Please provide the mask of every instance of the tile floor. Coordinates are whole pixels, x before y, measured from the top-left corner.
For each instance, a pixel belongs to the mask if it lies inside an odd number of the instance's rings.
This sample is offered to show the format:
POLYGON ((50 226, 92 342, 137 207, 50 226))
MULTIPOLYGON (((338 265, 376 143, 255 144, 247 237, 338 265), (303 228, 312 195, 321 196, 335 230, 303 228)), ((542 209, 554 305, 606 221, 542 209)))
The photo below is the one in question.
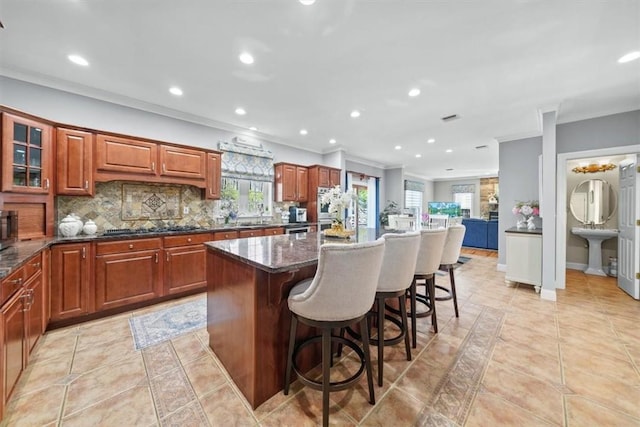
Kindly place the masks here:
MULTIPOLYGON (((357 426, 449 425, 482 426, 494 425, 543 426, 640 426, 640 304, 617 289, 614 279, 588 276, 576 271, 567 271, 567 289, 558 291, 557 302, 541 301, 530 286, 505 287, 504 274, 496 271, 495 253, 467 251, 472 260, 456 270, 460 317, 454 318, 451 301, 438 302, 439 334, 434 335, 426 318, 419 323, 419 344, 411 362, 406 361, 402 344, 385 349, 384 387, 375 387, 377 405, 368 405, 364 378, 357 388, 332 394, 331 425, 357 426)), ((47 333, 38 345, 32 361, 11 398, 3 426, 155 426, 313 426, 321 424, 321 393, 295 385, 288 397, 280 393, 252 412, 208 346, 205 328, 140 351, 134 350, 127 317, 168 306, 163 305, 47 333)), ((350 354, 334 368, 338 376, 354 366, 350 354)), ((439 276, 437 281, 446 285, 447 277, 439 276)))

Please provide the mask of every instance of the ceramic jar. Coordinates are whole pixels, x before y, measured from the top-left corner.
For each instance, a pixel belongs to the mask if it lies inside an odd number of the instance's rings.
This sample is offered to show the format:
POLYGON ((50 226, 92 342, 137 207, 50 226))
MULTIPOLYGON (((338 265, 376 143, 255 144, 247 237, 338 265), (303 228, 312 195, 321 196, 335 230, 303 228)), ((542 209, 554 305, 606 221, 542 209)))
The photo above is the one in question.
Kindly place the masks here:
POLYGON ((84 225, 82 221, 78 215, 74 213, 71 213, 70 216, 74 218, 76 221, 78 226, 76 235, 77 234, 80 233, 83 229, 83 225, 84 225))
POLYGON ((67 237, 72 237, 76 235, 80 230, 78 227, 78 223, 76 219, 70 215, 68 215, 60 222, 59 227, 59 232, 62 236, 67 237))
POLYGON ((88 235, 92 235, 96 233, 97 229, 97 226, 94 221, 90 220, 87 220, 83 228, 83 232, 88 235))

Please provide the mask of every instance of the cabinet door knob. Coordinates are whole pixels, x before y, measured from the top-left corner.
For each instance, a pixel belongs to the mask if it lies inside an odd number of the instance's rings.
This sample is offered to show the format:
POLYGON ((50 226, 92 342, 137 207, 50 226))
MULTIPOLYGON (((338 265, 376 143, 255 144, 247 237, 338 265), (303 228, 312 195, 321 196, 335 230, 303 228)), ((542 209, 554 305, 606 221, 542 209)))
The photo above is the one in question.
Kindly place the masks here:
POLYGON ((32 266, 35 268, 40 268, 41 264, 40 262, 35 262, 37 263, 33 263, 32 266))
POLYGON ((158 251, 157 253, 156 251, 155 256, 155 263, 158 263, 159 261, 158 251))
POLYGON ((128 248, 129 246, 129 249, 133 249, 134 247, 134 245, 133 244, 129 244, 128 248))
POLYGON ((48 178, 45 178, 44 183, 44 188, 48 190, 50 185, 49 180, 48 178))
POLYGON ((18 279, 11 280, 10 283, 19 285, 21 284, 23 279, 21 278, 16 278, 18 279))
POLYGON ((155 171, 155 162, 152 162, 151 165, 151 169, 154 173, 155 171))
POLYGON ((166 252, 166 261, 169 262, 170 260, 170 256, 169 252, 166 252))
POLYGON ((86 247, 82 247, 82 259, 86 259, 86 247))
POLYGON ((166 165, 164 162, 162 165, 162 169, 163 173, 166 172, 166 165))
POLYGON ((88 191, 89 187, 89 180, 85 180, 85 189, 87 189, 88 191))
POLYGON ((187 242, 191 243, 189 242, 192 242, 192 240, 193 239, 189 238, 188 237, 187 242))

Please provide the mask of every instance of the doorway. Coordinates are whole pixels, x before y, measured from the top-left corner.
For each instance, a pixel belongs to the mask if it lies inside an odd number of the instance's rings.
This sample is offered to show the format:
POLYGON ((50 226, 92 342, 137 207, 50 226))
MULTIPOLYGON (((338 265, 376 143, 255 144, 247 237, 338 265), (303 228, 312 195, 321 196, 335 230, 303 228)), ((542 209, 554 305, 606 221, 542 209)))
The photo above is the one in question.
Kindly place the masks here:
POLYGON ((378 179, 364 174, 352 172, 347 172, 347 188, 352 189, 356 196, 356 200, 349 212, 349 220, 352 227, 356 228, 356 220, 358 227, 371 228, 375 228, 377 221, 377 206, 378 184, 378 179))

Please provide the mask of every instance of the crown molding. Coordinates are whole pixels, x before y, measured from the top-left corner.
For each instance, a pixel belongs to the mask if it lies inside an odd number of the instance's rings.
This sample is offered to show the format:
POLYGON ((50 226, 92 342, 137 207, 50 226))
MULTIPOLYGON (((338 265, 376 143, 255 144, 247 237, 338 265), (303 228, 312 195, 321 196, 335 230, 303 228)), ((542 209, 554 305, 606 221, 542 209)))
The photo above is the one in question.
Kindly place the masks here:
POLYGON ((507 142, 536 137, 541 137, 542 135, 542 130, 528 131, 493 137, 499 143, 507 142))

